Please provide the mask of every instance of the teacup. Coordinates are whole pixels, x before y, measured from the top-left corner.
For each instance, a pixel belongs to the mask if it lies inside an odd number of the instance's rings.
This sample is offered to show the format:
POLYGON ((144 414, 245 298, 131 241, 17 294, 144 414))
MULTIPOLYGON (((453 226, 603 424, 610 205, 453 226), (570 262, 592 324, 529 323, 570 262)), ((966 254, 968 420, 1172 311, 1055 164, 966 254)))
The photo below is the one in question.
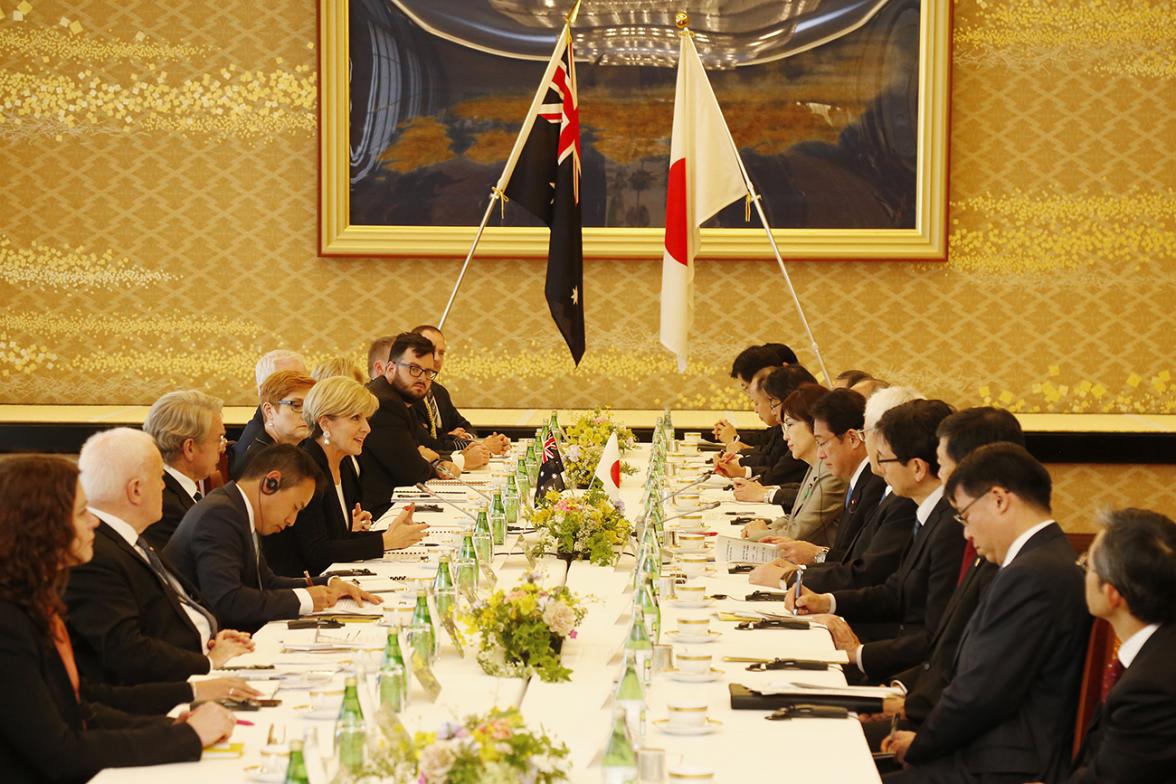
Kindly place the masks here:
POLYGON ((688 431, 683 434, 682 443, 697 445, 702 441, 701 432, 690 432, 688 431))
POLYGON ((712 659, 711 655, 707 654, 700 654, 692 652, 683 652, 677 654, 675 658, 677 669, 684 673, 704 674, 710 671, 712 659))
POLYGON ((700 500, 700 492, 696 487, 684 490, 675 497, 674 502, 675 506, 681 509, 689 509, 699 506, 700 500))
POLYGON ((675 595, 676 599, 684 603, 691 603, 700 604, 704 602, 706 597, 706 590, 705 586, 695 583, 686 583, 675 586, 675 595))
POLYGON ((700 784, 710 784, 715 781, 714 773, 710 769, 682 763, 668 770, 668 781, 677 784, 700 784))
POLYGON ((677 619, 677 630, 680 636, 684 638, 695 639, 704 639, 708 637, 710 632, 710 620, 709 616, 689 617, 684 616, 677 619))
POLYGON ((686 727, 696 727, 705 725, 707 720, 707 704, 696 699, 684 698, 678 698, 667 703, 667 711, 669 722, 674 725, 686 727))
POLYGON ((709 559, 705 554, 685 553, 681 553, 677 559, 680 571, 688 577, 697 577, 705 574, 707 564, 709 559))
POLYGON ((288 765, 289 750, 285 745, 273 744, 262 748, 260 753, 261 761, 257 777, 270 781, 280 782, 284 781, 288 765))
POLYGON ((324 687, 310 689, 308 694, 312 708, 316 712, 325 712, 338 709, 342 701, 343 693, 342 688, 324 687))
POLYGON ((677 544, 680 549, 686 551, 698 551, 703 549, 707 538, 704 534, 690 531, 679 531, 676 535, 677 544))

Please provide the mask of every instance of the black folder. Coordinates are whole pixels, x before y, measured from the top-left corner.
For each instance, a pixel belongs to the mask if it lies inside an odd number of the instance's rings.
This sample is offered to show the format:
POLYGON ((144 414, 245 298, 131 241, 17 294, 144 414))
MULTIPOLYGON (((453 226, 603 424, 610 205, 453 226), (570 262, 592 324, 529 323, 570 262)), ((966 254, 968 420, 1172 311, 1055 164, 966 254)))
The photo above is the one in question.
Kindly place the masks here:
POLYGON ((737 683, 729 683, 731 706, 732 710, 753 710, 770 711, 799 704, 839 706, 858 713, 879 713, 882 709, 882 698, 835 695, 827 695, 807 690, 799 690, 795 693, 766 695, 737 683))

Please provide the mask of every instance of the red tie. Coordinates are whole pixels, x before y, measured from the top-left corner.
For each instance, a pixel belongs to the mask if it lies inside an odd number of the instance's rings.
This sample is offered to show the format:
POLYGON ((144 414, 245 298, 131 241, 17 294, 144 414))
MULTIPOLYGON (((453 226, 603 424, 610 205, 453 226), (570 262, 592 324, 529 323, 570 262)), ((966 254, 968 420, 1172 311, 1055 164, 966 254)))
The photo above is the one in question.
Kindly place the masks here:
POLYGON ((976 550, 971 540, 966 540, 965 548, 957 581, 957 587, 962 584, 967 574, 969 569, 974 562, 977 555, 976 550))
POLYGON ((1101 700, 1105 703, 1108 695, 1126 669, 1117 655, 1114 655, 1104 671, 1102 685, 1101 700))

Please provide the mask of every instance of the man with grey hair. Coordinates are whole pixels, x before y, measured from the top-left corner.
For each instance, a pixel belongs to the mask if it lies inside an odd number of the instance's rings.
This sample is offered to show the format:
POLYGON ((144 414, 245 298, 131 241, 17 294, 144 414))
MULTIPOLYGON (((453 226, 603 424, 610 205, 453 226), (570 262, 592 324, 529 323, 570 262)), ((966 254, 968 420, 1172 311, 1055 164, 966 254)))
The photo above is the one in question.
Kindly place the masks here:
MULTIPOLYGON (((808 567, 804 580, 806 585, 821 593, 881 584, 897 568, 903 552, 911 538, 915 522, 916 503, 892 493, 888 485, 881 500, 856 534, 836 559, 808 567)), ((880 477, 884 474, 877 462, 878 446, 877 423, 888 410, 912 400, 924 399, 923 395, 909 387, 889 387, 877 391, 866 400, 863 433, 871 472, 880 477)), ((786 586, 785 582, 796 567, 784 558, 758 567, 749 574, 750 583, 774 588, 786 586)))
POLYGON ((215 472, 226 445, 221 400, 196 390, 182 390, 165 394, 153 404, 144 423, 144 431, 152 437, 164 460, 164 483, 162 516, 143 534, 157 550, 161 550, 167 544, 183 516, 205 493, 200 484, 215 472))
MULTIPOLYGON (((255 381, 259 396, 263 384, 270 375, 281 370, 290 370, 308 374, 307 363, 301 354, 287 349, 275 349, 264 354, 257 362, 255 368, 255 381)), ((247 449, 264 431, 264 417, 260 403, 250 421, 246 424, 241 436, 229 448, 230 477, 240 476, 248 462, 247 449)))
MULTIPOLYGON (((150 435, 126 427, 96 433, 85 442, 79 456, 80 480, 91 512, 100 520, 94 536, 94 556, 90 561, 71 569, 65 597, 69 609, 68 626, 79 669, 89 678, 105 683, 130 684, 176 681, 220 667, 234 656, 254 649, 249 635, 231 630, 218 630, 215 616, 201 604, 194 588, 173 572, 141 534, 161 515, 164 464, 150 435)), ((216 683, 202 688, 201 699, 225 697, 230 689, 244 697, 254 693, 242 680, 230 679, 218 691, 216 683)))

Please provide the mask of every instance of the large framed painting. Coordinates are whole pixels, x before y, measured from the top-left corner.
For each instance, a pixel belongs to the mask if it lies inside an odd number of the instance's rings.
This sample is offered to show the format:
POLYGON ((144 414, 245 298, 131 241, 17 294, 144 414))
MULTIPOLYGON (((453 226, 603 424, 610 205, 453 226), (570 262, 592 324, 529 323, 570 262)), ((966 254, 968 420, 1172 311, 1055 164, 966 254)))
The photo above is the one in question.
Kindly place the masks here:
MULTIPOLYGON (((696 43, 737 146, 785 257, 821 259, 944 259, 946 252, 947 174, 951 5, 947 0, 683 0, 677 4, 642 0, 584 0, 572 29, 579 91, 585 257, 660 258, 678 43, 674 12, 689 12, 696 43)), ((324 255, 465 256, 573 0, 320 0, 321 251, 324 255)), ((704 226, 701 255, 712 258, 768 258, 772 251, 758 219, 739 202, 720 212, 704 226)), ((519 206, 495 209, 479 247, 478 255, 520 258, 546 256, 547 230, 519 206)))

